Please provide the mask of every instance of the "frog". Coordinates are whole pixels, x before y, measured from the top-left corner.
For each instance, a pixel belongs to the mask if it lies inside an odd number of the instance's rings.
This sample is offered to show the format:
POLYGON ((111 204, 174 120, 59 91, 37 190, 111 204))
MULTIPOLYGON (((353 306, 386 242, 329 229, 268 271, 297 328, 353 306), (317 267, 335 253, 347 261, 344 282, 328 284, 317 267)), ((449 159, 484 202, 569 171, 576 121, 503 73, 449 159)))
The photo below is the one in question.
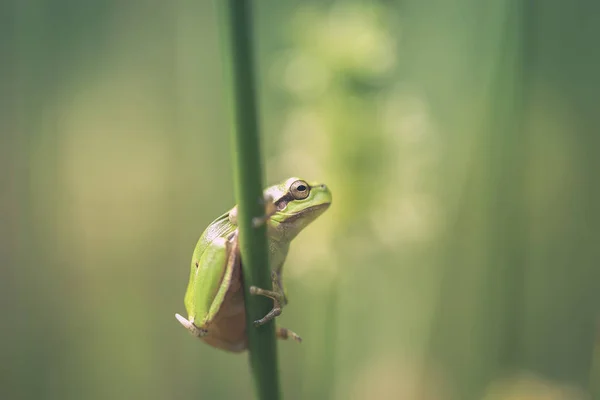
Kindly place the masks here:
MULTIPOLYGON (((248 347, 241 255, 239 243, 238 214, 236 205, 209 224, 200 237, 193 252, 187 289, 184 298, 184 303, 188 318, 183 317, 179 314, 174 315, 180 324, 196 337, 213 347, 235 353, 245 351, 248 347)), ((253 285, 249 289, 250 295, 265 296, 273 300, 273 308, 262 318, 253 322, 254 327, 259 327, 281 315, 283 307, 289 303, 282 278, 283 266, 289 251, 291 242, 296 236, 329 208, 332 202, 332 194, 328 186, 322 183, 312 182, 296 177, 291 177, 264 190, 265 216, 253 219, 253 225, 266 224, 269 261, 271 273, 272 288, 259 288, 253 285)), ((276 325, 275 329, 276 337, 280 339, 292 339, 298 342, 302 341, 301 337, 289 329, 276 325)))

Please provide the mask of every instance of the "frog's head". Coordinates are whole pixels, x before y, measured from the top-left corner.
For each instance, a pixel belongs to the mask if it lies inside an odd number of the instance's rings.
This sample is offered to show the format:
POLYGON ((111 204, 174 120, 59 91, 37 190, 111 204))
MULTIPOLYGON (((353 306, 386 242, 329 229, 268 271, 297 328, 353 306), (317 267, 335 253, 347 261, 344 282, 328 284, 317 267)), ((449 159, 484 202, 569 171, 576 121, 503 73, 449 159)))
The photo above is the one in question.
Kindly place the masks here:
POLYGON ((265 192, 265 195, 270 196, 273 200, 276 210, 270 219, 270 225, 275 235, 275 239, 291 240, 303 229, 313 221, 327 209, 331 203, 332 199, 332 194, 325 184, 313 182, 310 183, 302 179, 296 177, 292 177, 277 185, 269 187, 265 192))

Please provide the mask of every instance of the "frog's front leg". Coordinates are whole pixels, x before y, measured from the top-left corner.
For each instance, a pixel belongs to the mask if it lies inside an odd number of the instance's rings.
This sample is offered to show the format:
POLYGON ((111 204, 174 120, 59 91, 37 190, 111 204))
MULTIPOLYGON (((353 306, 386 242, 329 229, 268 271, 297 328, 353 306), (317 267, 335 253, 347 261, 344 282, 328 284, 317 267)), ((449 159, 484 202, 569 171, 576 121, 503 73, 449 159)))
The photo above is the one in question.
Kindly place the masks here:
MULTIPOLYGON (((259 200, 265 208, 265 214, 261 216, 252 218, 252 224, 255 229, 256 228, 263 226, 277 211, 275 204, 273 202, 273 197, 269 195, 265 195, 264 197, 259 200)), ((238 206, 236 205, 229 213, 228 217, 230 222, 234 225, 238 225, 238 219, 237 221, 238 213, 238 206)))
POLYGON ((277 211, 275 204, 273 202, 273 197, 269 195, 265 195, 262 199, 262 202, 265 207, 265 214, 259 217, 255 217, 252 219, 252 223, 255 228, 259 227, 266 223, 277 211))
POLYGON ((254 321, 255 326, 260 326, 270 321, 281 314, 282 310, 282 297, 279 293, 272 291, 259 288, 255 286, 250 286, 250 294, 255 295, 261 295, 273 299, 274 303, 273 308, 262 318, 258 320, 254 321))
POLYGON ((272 272, 272 274, 275 274, 275 277, 272 276, 272 280, 276 279, 277 285, 283 297, 282 305, 285 306, 288 304, 288 300, 285 289, 283 285, 282 276, 282 270, 280 267, 276 272, 272 272))
POLYGON ((281 287, 280 287, 278 275, 276 272, 272 271, 271 274, 272 286, 274 290, 268 290, 252 286, 249 288, 250 294, 255 295, 259 295, 271 298, 274 303, 273 307, 269 313, 262 318, 258 320, 254 321, 255 326, 260 326, 270 321, 281 314, 283 306, 285 303, 285 296, 281 287))

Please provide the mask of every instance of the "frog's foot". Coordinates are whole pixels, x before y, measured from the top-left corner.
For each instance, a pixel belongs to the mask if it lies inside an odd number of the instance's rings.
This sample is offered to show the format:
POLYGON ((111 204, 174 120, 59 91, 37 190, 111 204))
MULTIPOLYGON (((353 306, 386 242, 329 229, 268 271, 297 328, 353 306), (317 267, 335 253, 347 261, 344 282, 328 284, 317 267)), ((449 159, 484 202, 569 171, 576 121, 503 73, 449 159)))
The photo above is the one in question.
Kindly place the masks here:
POLYGON ((198 328, 193 322, 188 320, 182 316, 176 313, 175 316, 178 321, 193 335, 200 338, 206 336, 208 333, 208 331, 204 329, 198 328))
POLYGON ((262 289, 255 286, 251 286, 249 290, 251 295, 259 295, 271 298, 274 301, 274 305, 271 311, 261 319, 254 321, 255 326, 260 326, 272 320, 281 314, 282 308, 281 304, 283 300, 283 297, 281 293, 273 291, 262 289))
POLYGON ((263 225, 275 214, 277 210, 275 205, 273 202, 273 196, 268 195, 263 198, 261 202, 265 205, 265 215, 258 217, 254 217, 252 220, 253 228, 257 228, 263 225))
POLYGON ((292 331, 286 328, 281 327, 277 326, 279 327, 276 327, 276 337, 279 339, 286 340, 290 338, 299 343, 301 343, 302 339, 299 335, 292 331))

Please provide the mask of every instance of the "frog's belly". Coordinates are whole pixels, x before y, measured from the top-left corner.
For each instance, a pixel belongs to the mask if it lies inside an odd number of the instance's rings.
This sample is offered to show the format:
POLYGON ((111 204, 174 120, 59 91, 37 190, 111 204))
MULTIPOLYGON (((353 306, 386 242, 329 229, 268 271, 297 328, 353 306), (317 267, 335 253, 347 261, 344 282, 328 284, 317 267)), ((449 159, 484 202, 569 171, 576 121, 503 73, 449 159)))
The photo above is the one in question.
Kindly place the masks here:
POLYGON ((247 347, 246 323, 244 297, 243 288, 241 282, 240 266, 238 265, 232 273, 232 278, 230 288, 226 295, 222 305, 214 319, 206 329, 208 330, 208 335, 202 338, 206 343, 215 347, 232 352, 239 352, 244 351, 247 347))

